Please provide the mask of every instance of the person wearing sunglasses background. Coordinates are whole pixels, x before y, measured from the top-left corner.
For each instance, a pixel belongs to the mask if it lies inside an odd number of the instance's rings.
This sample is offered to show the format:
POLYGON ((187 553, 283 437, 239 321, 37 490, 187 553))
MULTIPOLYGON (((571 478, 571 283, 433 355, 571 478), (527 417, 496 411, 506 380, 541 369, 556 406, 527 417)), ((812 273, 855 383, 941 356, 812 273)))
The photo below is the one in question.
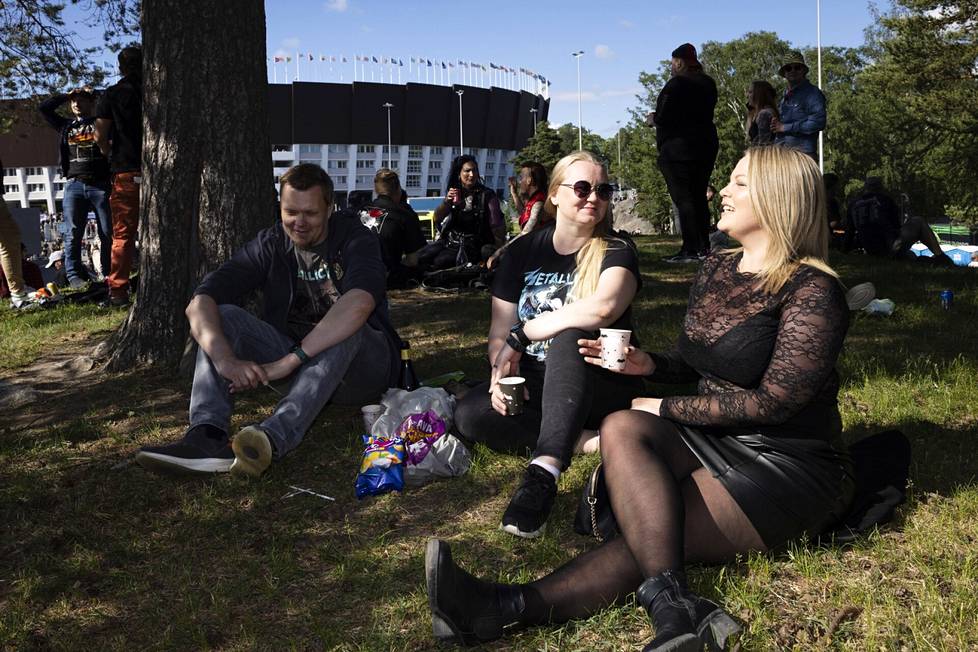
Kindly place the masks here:
POLYGON ((791 51, 779 70, 779 74, 786 79, 788 86, 779 105, 779 116, 772 120, 772 130, 775 134, 775 142, 801 151, 817 160, 818 133, 826 127, 826 100, 824 94, 807 80, 808 68, 801 53, 797 51, 791 51))
POLYGON ((518 238, 503 252, 493 280, 488 355, 492 367, 490 381, 470 390, 460 401, 455 412, 456 430, 469 442, 481 442, 495 450, 517 454, 531 454, 531 461, 502 519, 502 529, 517 536, 532 538, 543 534, 557 490, 557 480, 570 463, 576 444, 583 446, 588 434, 593 449, 600 419, 616 410, 627 408, 644 387, 640 378, 626 376, 588 365, 577 351, 577 339, 594 336, 601 326, 632 330, 631 304, 641 284, 635 245, 611 230, 611 188, 604 165, 590 152, 578 151, 563 158, 555 165, 547 192, 546 209, 553 220, 544 227, 518 238), (498 382, 509 375, 525 377, 526 401, 522 415, 508 416, 505 399, 498 382))

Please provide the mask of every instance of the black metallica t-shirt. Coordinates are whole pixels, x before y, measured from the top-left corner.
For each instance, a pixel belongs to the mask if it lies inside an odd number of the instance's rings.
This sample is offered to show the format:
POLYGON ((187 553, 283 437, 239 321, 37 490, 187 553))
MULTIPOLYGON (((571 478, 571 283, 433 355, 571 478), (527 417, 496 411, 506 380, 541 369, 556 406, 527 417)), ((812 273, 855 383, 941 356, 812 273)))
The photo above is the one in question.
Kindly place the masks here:
POLYGON ((69 156, 69 164, 67 178, 78 178, 88 183, 107 181, 109 176, 109 163, 107 158, 102 154, 95 141, 94 119, 89 118, 75 120, 67 128, 67 141, 69 156))
MULTIPOLYGON (((573 286, 577 276, 576 253, 560 256, 553 247, 554 224, 521 237, 508 247, 500 262, 492 287, 493 296, 517 305, 518 318, 524 322, 531 320, 541 313, 561 309, 568 301, 568 293, 573 286)), ((609 243, 602 262, 601 271, 614 267, 624 267, 632 273, 641 288, 641 279, 636 251, 631 243, 613 236, 609 243)), ((545 361, 549 341, 531 343, 526 350, 526 354, 540 361, 545 361)), ((631 306, 609 327, 632 330, 631 306)))

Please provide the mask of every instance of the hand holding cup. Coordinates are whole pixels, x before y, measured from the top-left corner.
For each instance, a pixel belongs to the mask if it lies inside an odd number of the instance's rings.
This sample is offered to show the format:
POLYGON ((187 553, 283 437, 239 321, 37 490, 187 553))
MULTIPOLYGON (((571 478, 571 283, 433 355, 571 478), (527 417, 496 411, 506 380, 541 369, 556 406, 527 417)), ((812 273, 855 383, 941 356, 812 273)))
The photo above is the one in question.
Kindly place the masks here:
POLYGON ((621 354, 614 357, 615 369, 604 364, 603 358, 609 358, 609 351, 603 351, 603 344, 608 338, 599 338, 597 339, 578 339, 579 351, 588 363, 607 368, 626 375, 648 375, 654 372, 655 365, 649 354, 627 344, 627 338, 621 354), (618 361, 624 358, 623 363, 618 361))

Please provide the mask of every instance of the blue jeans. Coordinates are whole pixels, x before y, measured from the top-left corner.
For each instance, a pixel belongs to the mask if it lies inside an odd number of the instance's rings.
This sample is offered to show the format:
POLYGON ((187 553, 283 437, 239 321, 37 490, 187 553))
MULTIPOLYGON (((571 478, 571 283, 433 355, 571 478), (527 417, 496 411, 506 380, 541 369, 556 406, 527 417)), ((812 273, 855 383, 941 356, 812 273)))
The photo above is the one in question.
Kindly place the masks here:
POLYGON ((75 279, 88 280, 90 275, 82 263, 81 252, 82 241, 87 221, 87 215, 90 210, 95 211, 98 235, 100 242, 100 257, 103 273, 107 275, 110 268, 112 237, 112 223, 109 202, 109 191, 108 180, 104 187, 88 184, 76 179, 71 179, 65 184, 63 203, 65 227, 64 243, 66 274, 70 282, 75 279))
MULTIPOLYGON (((387 335, 365 324, 347 339, 314 356, 293 374, 287 394, 280 399, 272 415, 259 424, 271 441, 276 459, 296 448, 319 412, 331 399, 339 403, 360 405, 376 402, 388 386, 398 355, 387 335)), ((232 305, 219 305, 223 331, 237 358, 265 364, 286 356, 295 343, 272 326, 239 307, 232 305)), ((190 405, 190 427, 207 424, 228 432, 234 397, 228 390, 228 382, 218 372, 203 348, 198 348, 190 405)), ((271 394, 270 390, 259 387, 255 391, 271 394)))

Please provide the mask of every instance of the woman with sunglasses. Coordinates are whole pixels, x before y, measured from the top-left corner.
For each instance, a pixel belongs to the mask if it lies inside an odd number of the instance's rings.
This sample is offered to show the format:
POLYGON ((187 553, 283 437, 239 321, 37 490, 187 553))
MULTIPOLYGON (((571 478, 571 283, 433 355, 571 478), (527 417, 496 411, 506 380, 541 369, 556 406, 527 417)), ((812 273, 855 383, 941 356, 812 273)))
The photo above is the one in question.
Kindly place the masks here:
POLYGON ((488 356, 492 366, 491 381, 469 391, 460 402, 455 412, 456 428, 464 438, 506 452, 531 455, 531 462, 502 519, 502 529, 517 536, 531 538, 542 535, 555 497, 558 477, 568 466, 583 429, 595 429, 605 415, 627 407, 642 390, 642 379, 616 374, 587 364, 577 351, 577 339, 594 336, 601 326, 632 330, 630 305, 641 284, 635 247, 611 231, 611 188, 604 165, 589 152, 579 151, 566 156, 555 165, 547 194, 546 208, 555 221, 514 241, 501 258, 493 281, 488 356), (509 376, 525 377, 526 401, 522 414, 507 417, 507 404, 498 382, 509 376))
MULTIPOLYGON (((694 281, 681 334, 673 352, 652 355, 631 347, 623 374, 664 382, 700 382, 697 395, 637 399, 630 410, 614 413, 601 423, 603 468, 609 499, 621 536, 583 554, 543 578, 524 585, 496 585, 476 579, 455 565, 446 543, 430 540, 426 557, 429 602, 437 636, 472 642, 501 636, 508 627, 581 619, 633 593, 652 618, 656 636, 645 651, 722 650, 730 646, 741 627, 715 603, 691 593, 685 582, 685 563, 727 563, 748 552, 774 549, 804 534, 817 535, 844 516, 853 492, 852 468, 845 448, 840 444, 841 424, 837 402, 839 383, 835 367, 848 325, 845 293, 826 261, 828 244, 824 191, 817 165, 801 152, 779 147, 750 148, 721 192, 723 211, 718 227, 743 244, 741 249, 708 256, 694 281)), ((599 363, 600 342, 590 338, 581 341, 581 352, 590 364, 599 363)))

